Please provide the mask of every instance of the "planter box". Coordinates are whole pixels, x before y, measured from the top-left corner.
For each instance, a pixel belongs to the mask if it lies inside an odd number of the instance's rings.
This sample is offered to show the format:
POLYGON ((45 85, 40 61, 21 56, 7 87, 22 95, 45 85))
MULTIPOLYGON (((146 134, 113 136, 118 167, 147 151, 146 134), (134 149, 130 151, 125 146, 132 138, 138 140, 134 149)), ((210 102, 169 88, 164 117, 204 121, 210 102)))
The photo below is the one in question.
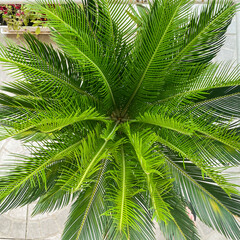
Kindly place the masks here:
MULTIPOLYGON (((0 26, 1 32, 1 34, 21 34, 29 32, 30 33, 35 34, 35 32, 37 28, 37 27, 28 26, 24 26, 22 27, 18 30, 12 30, 7 27, 9 26, 0 26)), ((40 27, 41 32, 39 33, 42 34, 50 34, 50 29, 46 27, 40 27)))

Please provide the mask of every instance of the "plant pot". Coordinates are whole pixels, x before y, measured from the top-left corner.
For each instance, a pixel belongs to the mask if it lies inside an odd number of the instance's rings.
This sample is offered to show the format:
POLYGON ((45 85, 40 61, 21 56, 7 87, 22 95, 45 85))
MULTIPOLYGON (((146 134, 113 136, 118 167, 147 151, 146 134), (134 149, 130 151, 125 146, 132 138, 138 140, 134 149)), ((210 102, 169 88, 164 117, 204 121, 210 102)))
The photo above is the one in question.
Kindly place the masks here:
MULTIPOLYGON (((28 26, 24 26, 22 27, 18 30, 13 30, 8 28, 8 26, 0 26, 1 32, 1 34, 17 34, 30 33, 35 34, 38 27, 28 26)), ((39 34, 50 34, 50 29, 46 27, 40 27, 40 31, 41 30, 39 34)))

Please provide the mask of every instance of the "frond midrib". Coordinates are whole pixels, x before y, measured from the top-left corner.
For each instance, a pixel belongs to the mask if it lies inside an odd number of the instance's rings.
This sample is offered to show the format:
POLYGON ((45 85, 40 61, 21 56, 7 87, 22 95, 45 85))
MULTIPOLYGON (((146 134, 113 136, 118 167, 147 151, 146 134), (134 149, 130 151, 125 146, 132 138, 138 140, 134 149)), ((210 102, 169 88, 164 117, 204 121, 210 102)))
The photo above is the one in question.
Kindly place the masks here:
POLYGON ((223 82, 222 82, 219 84, 214 86, 210 86, 206 88, 205 88, 190 90, 184 92, 178 93, 172 96, 170 96, 166 98, 159 100, 156 102, 154 103, 158 103, 158 104, 162 102, 169 101, 171 99, 172 99, 186 95, 193 93, 201 92, 206 91, 212 89, 214 89, 224 87, 228 87, 232 86, 232 82, 230 82, 227 84, 223 82))
POLYGON ((175 219, 173 215, 173 218, 172 219, 175 224, 180 232, 184 239, 187 240, 187 239, 181 228, 175 219))
POLYGON ((122 230, 123 220, 123 215, 125 206, 126 188, 125 184, 126 182, 126 166, 124 152, 123 146, 121 146, 122 164, 122 175, 123 173, 122 180, 122 195, 121 204, 120 217, 119 226, 120 230, 122 230))
MULTIPOLYGON (((237 93, 234 93, 218 97, 213 98, 198 102, 199 103, 195 103, 191 105, 189 105, 189 108, 197 107, 202 105, 210 103, 215 101, 222 100, 222 99, 238 95, 240 94, 240 92, 235 92, 237 93)), ((183 106, 183 108, 186 108, 186 106, 183 106)))
MULTIPOLYGON (((68 77, 63 73, 59 73, 64 76, 65 80, 62 79, 52 74, 49 75, 55 76, 58 79, 63 83, 66 84, 72 88, 76 91, 78 91, 78 92, 83 94, 84 95, 85 95, 90 98, 94 99, 96 102, 96 98, 87 92, 79 88, 72 84, 67 81, 68 77)), ((45 59, 40 56, 37 51, 34 51, 35 55, 38 59, 46 64, 50 67, 51 66, 56 72, 57 74, 58 70, 53 64, 51 64, 45 59)))

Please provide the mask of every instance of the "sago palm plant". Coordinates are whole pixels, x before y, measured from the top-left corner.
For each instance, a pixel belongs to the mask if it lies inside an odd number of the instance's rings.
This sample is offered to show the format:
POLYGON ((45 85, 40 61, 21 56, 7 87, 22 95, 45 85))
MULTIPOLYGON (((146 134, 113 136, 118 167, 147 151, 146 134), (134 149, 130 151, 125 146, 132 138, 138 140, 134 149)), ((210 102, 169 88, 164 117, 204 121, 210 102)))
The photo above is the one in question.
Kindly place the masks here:
POLYGON ((226 31, 237 8, 232 0, 211 1, 202 7, 200 13, 193 9, 193 0, 155 0, 146 8, 130 5, 124 0, 91 0, 78 5, 70 0, 59 2, 41 0, 32 7, 45 16, 54 42, 58 45, 57 49, 41 42, 31 35, 25 35, 22 47, 9 42, 0 47, 0 60, 16 81, 3 85, 1 96, 1 140, 12 137, 21 141, 30 150, 28 157, 15 154, 17 160, 9 164, 5 175, 0 177, 0 213, 37 201, 33 215, 56 210, 72 203, 62 240, 118 240, 125 239, 148 240, 155 239, 153 222, 156 221, 167 239, 182 240, 195 240, 200 239, 193 221, 188 217, 187 209, 191 209, 201 221, 231 239, 240 240, 240 226, 235 217, 240 215, 240 197, 238 192, 225 174, 225 170, 240 163, 239 123, 240 103, 239 98, 240 68, 229 63, 213 63, 213 59, 223 44, 226 31))

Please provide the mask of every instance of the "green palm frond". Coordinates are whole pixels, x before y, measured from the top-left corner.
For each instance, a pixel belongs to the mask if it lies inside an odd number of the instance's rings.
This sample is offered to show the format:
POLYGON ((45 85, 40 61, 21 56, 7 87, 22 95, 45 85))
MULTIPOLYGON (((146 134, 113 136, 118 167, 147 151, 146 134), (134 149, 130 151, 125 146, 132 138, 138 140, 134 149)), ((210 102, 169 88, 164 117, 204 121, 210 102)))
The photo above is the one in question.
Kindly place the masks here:
POLYGON ((166 177, 167 173, 166 173, 164 168, 162 168, 163 162, 164 164, 162 157, 155 153, 153 145, 158 140, 155 134, 150 132, 142 133, 137 132, 133 134, 128 126, 126 128, 129 139, 134 149, 137 158, 141 166, 145 178, 146 184, 147 184, 152 201, 152 206, 155 212, 155 214, 158 220, 162 220, 167 222, 167 220, 172 218, 171 214, 169 210, 169 206, 164 199, 164 195, 168 192, 171 187, 171 180, 166 177))
POLYGON ((171 207, 171 213, 173 217, 166 225, 163 221, 159 223, 160 228, 164 235, 166 239, 173 240, 173 239, 184 240, 198 240, 200 239, 198 235, 196 227, 194 223, 190 218, 187 213, 187 209, 186 211, 187 206, 180 198, 176 196, 173 196, 167 200, 171 207))
MULTIPOLYGON (((20 163, 20 160, 18 164, 15 168, 10 166, 11 171, 11 175, 1 177, 0 192, 0 198, 2 199, 14 191, 17 190, 29 180, 32 186, 40 185, 40 181, 42 181, 46 188, 47 180, 46 175, 46 171, 47 167, 55 161, 59 160, 70 153, 74 152, 77 147, 78 147, 79 143, 78 142, 73 145, 67 146, 63 145, 59 147, 58 151, 52 151, 49 156, 45 156, 25 157, 23 159, 20 163)), ((44 150, 42 153, 43 154, 44 150)))
POLYGON ((22 45, 18 46, 9 40, 0 45, 0 62, 15 80, 0 87, 0 139, 13 138, 20 141, 29 150, 29 155, 24 156, 13 153, 15 160, 7 160, 0 177, 0 213, 37 201, 32 215, 55 211, 71 204, 71 208, 62 235, 63 240, 155 240, 154 227, 156 221, 165 237, 170 240, 200 240, 196 226, 187 212, 190 208, 201 221, 230 239, 240 240, 240 225, 236 219, 240 214, 240 194, 236 184, 231 183, 232 179, 225 171, 240 165, 240 107, 240 67, 231 63, 212 63, 214 58, 224 43, 227 29, 239 5, 232 0, 211 0, 196 11, 193 0, 152 0, 148 6, 134 5, 125 0, 85 0, 79 5, 72 0, 39 0, 30 6, 34 11, 42 13, 50 30, 54 45, 43 43, 31 34, 25 34, 22 45))
MULTIPOLYGON (((226 180, 222 175, 220 167, 221 166, 219 162, 215 156, 211 153, 212 151, 211 146, 211 142, 207 141, 204 139, 194 137, 180 136, 177 137, 177 135, 170 132, 167 133, 168 139, 160 138, 157 140, 161 143, 174 151, 183 158, 183 166, 185 166, 184 159, 188 159, 202 170, 202 175, 206 174, 209 177, 220 186, 228 193, 237 191, 232 188, 226 180)), ((213 148, 219 152, 220 154, 222 149, 213 148)), ((222 165, 222 171, 225 169, 222 165)))
POLYGON ((169 86, 169 90, 174 88, 178 88, 178 84, 182 84, 202 72, 202 70, 206 67, 205 63, 209 64, 212 59, 214 58, 224 42, 225 37, 224 34, 227 28, 231 22, 232 17, 234 14, 236 7, 231 0, 223 2, 224 1, 213 0, 215 1, 209 1, 201 10, 200 15, 196 11, 191 18, 189 25, 187 27, 186 37, 183 45, 179 51, 169 63, 166 69, 166 73, 171 73, 165 75, 164 79, 168 82, 172 82, 172 84, 167 83, 166 90, 169 86), (176 79, 176 78, 181 80, 174 82, 170 79, 176 79), (175 76, 172 74, 176 74, 175 76))
POLYGON ((42 213, 54 211, 68 205, 78 196, 78 192, 74 193, 69 192, 64 190, 63 187, 57 184, 57 180, 61 178, 62 171, 61 170, 63 169, 59 170, 58 178, 54 179, 54 180, 53 184, 49 187, 48 192, 39 198, 37 203, 36 204, 32 213, 32 215, 36 215, 42 213))
MULTIPOLYGON (((52 165, 48 167, 45 174, 47 183, 44 183, 43 179, 39 178, 38 180, 38 184, 37 185, 33 185, 30 180, 30 179, 20 186, 19 189, 14 190, 5 198, 1 201, 0 208, 0 212, 3 213, 9 210, 29 204, 35 202, 39 198, 45 195, 49 189, 51 189, 54 185, 54 183, 58 174, 58 166, 62 166, 62 162, 57 164, 52 164, 52 165), (46 188, 46 184, 48 188, 47 190, 46 188)), ((2 188, 1 191, 2 193, 2 188)))
POLYGON ((195 77, 190 77, 193 79, 187 79, 185 82, 179 83, 172 88, 166 91, 163 95, 163 99, 158 102, 171 101, 176 102, 180 100, 178 99, 184 98, 188 99, 195 98, 202 95, 206 94, 209 89, 211 89, 231 86, 238 85, 239 81, 238 77, 239 75, 239 66, 233 68, 231 63, 223 64, 215 64, 208 65, 208 67, 195 77))
POLYGON ((103 194, 104 193, 102 187, 103 175, 106 168, 107 160, 105 160, 102 163, 96 178, 95 183, 90 184, 89 188, 86 190, 81 192, 75 202, 72 206, 69 217, 64 230, 62 239, 67 239, 65 240, 74 239, 96 239, 101 238, 104 227, 105 221, 103 220, 107 217, 102 216, 101 218, 96 218, 96 212, 99 217, 104 211, 103 194), (94 231, 91 230, 89 223, 93 222, 97 223, 95 225, 94 231))
MULTIPOLYGON (((232 214, 230 209, 223 203, 220 201, 221 197, 217 198, 213 195, 211 191, 202 186, 201 182, 208 183, 209 189, 211 189, 212 181, 203 181, 200 170, 198 169, 194 171, 195 166, 187 168, 189 164, 185 163, 185 169, 179 165, 179 160, 177 156, 172 153, 171 156, 167 155, 164 153, 167 163, 171 169, 172 173, 176 180, 176 186, 184 197, 186 200, 190 201, 195 211, 201 220, 206 224, 211 227, 216 229, 220 232, 227 237, 231 239, 239 239, 239 234, 238 234, 240 227, 238 223, 232 214)), ((232 201, 236 203, 235 204, 239 202, 238 198, 232 201)), ((224 192, 224 198, 226 196, 224 192)), ((214 190, 214 184, 213 187, 214 190)))
POLYGON ((68 205, 72 202, 75 197, 76 196, 74 196, 68 192, 64 191, 56 190, 54 192, 53 188, 47 195, 42 198, 41 197, 35 206, 34 209, 32 213, 33 216, 41 213, 42 214, 46 212, 55 211, 64 207, 68 205))
MULTIPOLYGON (((41 1, 41 5, 36 5, 36 8, 41 12, 49 16, 48 22, 51 23, 51 27, 54 27, 61 34, 53 34, 55 40, 69 56, 81 62, 85 69, 85 78, 87 78, 88 84, 95 86, 95 94, 99 94, 103 97, 104 103, 109 105, 109 98, 116 108, 116 102, 113 91, 114 83, 120 67, 115 54, 113 56, 111 51, 105 48, 103 51, 101 44, 95 36, 90 24, 87 20, 83 9, 73 2, 71 1, 66 1, 61 6, 54 2, 49 6, 48 2, 41 1), (72 15, 71 21, 68 17, 70 11, 72 15), (100 63, 99 59, 99 55, 102 56, 100 63), (111 53, 111 62, 109 59, 111 53)), ((99 8, 95 13, 99 26, 101 32, 104 28, 104 31, 112 34, 114 28, 110 11, 107 1, 97 1, 99 8), (106 21, 110 23, 106 25, 106 21)), ((121 11, 119 7, 117 11, 121 11)))
POLYGON ((87 135, 87 139, 83 139, 78 147, 77 151, 73 154, 74 162, 69 167, 63 168, 63 171, 61 177, 56 183, 61 186, 62 189, 74 192, 86 188, 91 181, 91 176, 95 174, 99 169, 99 162, 103 159, 108 159, 110 150, 118 147, 121 142, 113 145, 109 144, 114 137, 115 132, 117 128, 117 124, 114 125, 104 130, 102 134, 100 134, 101 137, 99 138, 99 133, 95 132, 87 135))
POLYGON ((135 189, 134 176, 132 175, 129 158, 128 160, 126 157, 123 149, 122 145, 118 153, 114 154, 117 164, 115 168, 118 169, 112 172, 110 179, 112 179, 114 183, 109 188, 109 201, 113 203, 113 206, 108 210, 107 215, 113 215, 116 220, 116 225, 120 235, 124 236, 125 234, 126 239, 130 238, 130 228, 140 231, 140 228, 138 227, 138 223, 140 220, 137 216, 137 210, 142 210, 138 206, 133 200, 133 198, 139 190, 135 189), (114 191, 110 190, 113 189, 114 191))
MULTIPOLYGON (((46 92, 50 88, 52 88, 54 94, 63 94, 70 95, 78 93, 83 94, 87 94, 74 84, 70 82, 68 77, 61 74, 61 70, 59 68, 53 67, 49 64, 51 63, 48 59, 48 62, 44 61, 43 56, 39 56, 32 51, 30 51, 22 47, 17 47, 9 43, 7 47, 1 45, 0 56, 1 62, 3 62, 6 67, 12 70, 15 68, 16 70, 11 73, 14 78, 20 79, 24 77, 27 81, 33 84, 41 85, 41 92, 34 91, 34 95, 39 94, 46 92), (65 84, 69 86, 69 88, 64 88, 65 84), (62 92, 65 89, 69 91, 62 92), (7 50, 8 54, 4 54, 7 50), (45 78, 44 80, 43 75, 45 78)), ((50 56, 56 61, 60 62, 64 60, 65 61, 64 65, 66 63, 65 59, 61 59, 60 57, 64 58, 50 47, 43 49, 46 55, 50 56)))
POLYGON ((18 191, 14 191, 7 196, 2 202, 1 200, 0 208, 0 212, 1 214, 15 208, 25 206, 23 205, 29 204, 37 200, 38 198, 46 193, 46 189, 44 187, 42 188, 37 187, 33 188, 30 183, 30 181, 28 181, 23 185, 22 185, 20 189, 18 191))
POLYGON ((133 62, 131 64, 128 77, 132 84, 126 89, 126 93, 130 96, 127 100, 123 113, 126 113, 132 102, 139 96, 140 99, 144 99, 147 96, 148 101, 156 98, 156 90, 161 88, 164 84, 159 75, 166 65, 168 58, 171 58, 174 51, 178 49, 179 44, 174 41, 176 35, 184 35, 185 29, 176 27, 181 23, 187 20, 190 10, 191 4, 185 0, 180 0, 172 2, 166 0, 162 1, 156 0, 151 7, 151 13, 143 24, 145 29, 136 37, 136 45, 133 54, 133 62), (159 24, 151 24, 156 21, 159 24), (149 41, 149 39, 153 39, 153 41, 149 41), (174 9, 172 6, 174 4, 174 9), (167 50, 171 49, 171 51, 167 50))
POLYGON ((93 109, 89 109, 85 111, 79 110, 76 109, 73 113, 66 111, 61 111, 60 114, 56 111, 52 111, 52 108, 49 112, 49 110, 42 112, 38 114, 26 113, 29 117, 25 122, 20 123, 15 120, 10 120, 2 121, 9 127, 3 128, 2 133, 2 139, 13 137, 21 137, 22 133, 24 138, 25 135, 23 134, 30 130, 34 132, 49 133, 58 131, 70 125, 78 123, 82 121, 89 121, 93 120, 100 121, 105 121, 104 117, 99 116, 99 114, 93 109))
POLYGON ((137 117, 137 121, 151 125, 158 126, 172 130, 173 130, 180 133, 188 135, 192 135, 195 129, 191 119, 186 119, 185 117, 181 116, 175 116, 166 112, 162 111, 160 113, 156 113, 155 114, 153 110, 150 112, 145 112, 143 116, 141 116, 137 117))
POLYGON ((185 105, 181 106, 179 106, 179 110, 182 109, 183 114, 193 114, 196 116, 202 115, 202 114, 211 112, 212 118, 213 121, 217 119, 219 123, 224 123, 228 122, 229 124, 229 129, 233 129, 238 127, 239 121, 238 117, 239 115, 239 105, 240 103, 238 87, 233 87, 229 92, 226 88, 218 89, 217 94, 216 94, 214 90, 213 93, 208 94, 208 96, 203 101, 202 99, 196 102, 194 102, 186 107, 185 105))

